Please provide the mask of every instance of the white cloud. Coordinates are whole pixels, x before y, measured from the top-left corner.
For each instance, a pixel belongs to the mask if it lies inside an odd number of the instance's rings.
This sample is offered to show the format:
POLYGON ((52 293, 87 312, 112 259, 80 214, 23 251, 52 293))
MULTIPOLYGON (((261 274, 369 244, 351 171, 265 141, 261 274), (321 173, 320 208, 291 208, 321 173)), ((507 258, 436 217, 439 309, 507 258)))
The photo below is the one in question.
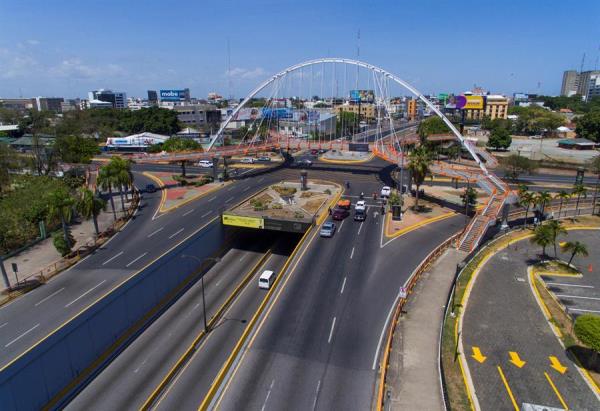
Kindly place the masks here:
POLYGON ((122 76, 126 71, 120 66, 116 64, 98 65, 91 65, 85 64, 80 58, 69 58, 64 60, 59 64, 50 68, 49 72, 51 76, 60 77, 64 77, 84 79, 105 78, 109 78, 122 76))
POLYGON ((232 78, 247 79, 255 79, 261 77, 265 77, 267 73, 263 68, 259 67, 252 69, 241 68, 237 67, 225 72, 225 76, 231 76, 232 78))
POLYGON ((40 44, 40 41, 38 40, 32 39, 28 39, 30 40, 26 40, 26 43, 33 46, 36 46, 40 44))

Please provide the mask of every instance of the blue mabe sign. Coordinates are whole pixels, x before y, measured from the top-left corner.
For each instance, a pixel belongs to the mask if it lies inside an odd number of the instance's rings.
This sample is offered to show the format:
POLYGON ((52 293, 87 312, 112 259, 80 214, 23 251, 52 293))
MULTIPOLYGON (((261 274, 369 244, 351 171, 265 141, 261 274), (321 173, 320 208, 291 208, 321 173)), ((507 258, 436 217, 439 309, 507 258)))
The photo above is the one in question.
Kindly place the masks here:
POLYGON ((167 101, 179 101, 185 98, 185 90, 160 90, 160 100, 167 101))

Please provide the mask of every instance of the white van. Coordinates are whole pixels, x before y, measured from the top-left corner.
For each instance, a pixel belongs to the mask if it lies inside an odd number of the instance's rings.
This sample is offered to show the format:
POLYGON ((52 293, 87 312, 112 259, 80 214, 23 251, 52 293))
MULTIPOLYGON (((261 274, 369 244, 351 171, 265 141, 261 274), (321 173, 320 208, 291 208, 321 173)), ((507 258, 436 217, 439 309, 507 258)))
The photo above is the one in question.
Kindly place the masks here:
POLYGON ((200 167, 205 168, 212 168, 213 166, 213 162, 209 160, 201 160, 196 164, 200 167))
POLYGON ((258 283, 259 287, 260 288, 265 289, 269 289, 274 282, 276 277, 274 272, 270 270, 266 270, 260 275, 258 283))

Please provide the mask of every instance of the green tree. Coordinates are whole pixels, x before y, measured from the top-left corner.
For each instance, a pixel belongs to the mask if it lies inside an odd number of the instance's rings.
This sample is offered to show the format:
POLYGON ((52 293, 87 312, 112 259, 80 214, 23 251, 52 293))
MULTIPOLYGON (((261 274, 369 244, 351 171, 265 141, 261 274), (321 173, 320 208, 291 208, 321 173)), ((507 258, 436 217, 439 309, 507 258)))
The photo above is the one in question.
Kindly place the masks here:
POLYGON ((96 235, 96 236, 100 235, 97 218, 101 211, 105 210, 107 205, 106 201, 96 196, 92 190, 83 187, 80 188, 76 202, 76 208, 83 218, 88 219, 92 218, 96 235))
POLYGON ((587 190, 582 183, 574 185, 572 192, 572 195, 576 195, 577 197, 576 205, 575 216, 579 215, 579 210, 580 200, 582 196, 585 198, 587 197, 587 190))
POLYGON ((530 173, 534 172, 537 168, 536 163, 529 159, 525 157, 521 156, 517 154, 512 154, 499 160, 506 174, 510 179, 514 181, 518 180, 519 176, 524 173, 530 173))
POLYGON ((586 138, 596 142, 600 142, 600 110, 596 110, 588 113, 579 118, 576 119, 576 132, 579 137, 586 138))
POLYGON ((426 177, 430 172, 429 168, 432 162, 432 158, 431 153, 426 146, 422 145, 411 151, 409 155, 408 169, 410 170, 413 182, 416 186, 415 209, 419 210, 419 195, 420 187, 423 183, 426 177))
POLYGON ((61 161, 68 163, 88 164, 92 161, 93 156, 100 153, 100 150, 97 143, 93 139, 72 135, 68 136, 57 137, 53 147, 61 161))
POLYGON ((113 168, 108 163, 99 169, 97 181, 98 186, 103 190, 108 192, 114 219, 117 220, 116 212, 114 202, 112 189, 118 185, 118 181, 113 168))
POLYGON ((592 314, 584 314, 577 317, 574 324, 574 332, 577 338, 584 344, 591 348, 593 352, 591 363, 596 364, 597 354, 600 350, 600 316, 592 314))
POLYGON ((9 146, 0 142, 0 195, 10 186, 11 180, 11 172, 19 169, 21 165, 20 159, 15 151, 9 146))
POLYGON ((571 253, 568 263, 570 266, 575 256, 588 256, 588 251, 586 245, 578 241, 568 242, 561 244, 561 251, 571 253))
POLYGON ((460 195, 461 199, 462 199, 462 203, 467 211, 468 207, 473 207, 476 203, 477 193, 475 189, 471 187, 466 187, 464 193, 460 195))
POLYGON ((534 204, 534 194, 530 192, 526 191, 522 192, 519 192, 519 204, 523 207, 525 207, 525 216, 523 225, 524 229, 527 225, 528 217, 529 210, 532 204, 534 204))
POLYGON ((432 116, 422 121, 421 121, 417 129, 417 133, 420 137, 423 142, 428 136, 435 134, 442 134, 450 132, 450 129, 446 123, 440 117, 436 116, 432 116))
POLYGON ((502 149, 507 149, 512 143, 512 138, 509 131, 505 128, 501 127, 496 128, 492 129, 487 143, 488 146, 494 148, 495 150, 502 149))
POLYGON ((69 228, 68 231, 68 235, 67 239, 62 235, 58 233, 54 233, 52 236, 53 244, 57 250, 63 257, 67 255, 71 252, 72 246, 74 243, 74 239, 69 228))
MULTIPOLYGON (((162 148, 164 151, 168 152, 191 151, 191 150, 202 151, 202 146, 194 140, 185 138, 175 137, 171 137, 164 142, 162 148)), ((181 174, 184 178, 186 175, 186 160, 180 161, 182 172, 181 174)))
POLYGON ((48 218, 59 218, 62 226, 64 239, 70 249, 73 245, 70 238, 68 228, 68 223, 70 222, 75 201, 68 191, 63 188, 61 189, 57 189, 49 193, 48 198, 48 218))
POLYGON ((534 230, 534 234, 532 238, 531 236, 530 242, 539 246, 542 247, 542 258, 546 257, 546 247, 552 244, 552 233, 547 225, 538 225, 534 230))
POLYGON ((592 172, 597 175, 596 183, 594 189, 592 204, 592 215, 596 214, 595 213, 596 204, 599 191, 600 183, 600 155, 596 155, 589 163, 589 167, 592 172))
POLYGON ((562 235, 568 235, 567 230, 563 226, 562 222, 557 220, 551 220, 546 224, 545 224, 551 236, 552 240, 551 244, 553 245, 555 258, 557 258, 557 238, 562 235))
POLYGON ((337 122, 336 127, 338 135, 344 137, 355 134, 357 132, 358 116, 356 113, 341 110, 337 116, 337 122))
POLYGON ((558 218, 560 218, 564 201, 567 201, 571 196, 569 193, 564 190, 561 190, 560 192, 555 195, 555 199, 559 199, 560 201, 558 214, 558 218))
POLYGON ((539 206, 540 208, 540 212, 542 216, 545 214, 545 208, 547 204, 551 201, 552 197, 547 191, 540 191, 535 197, 535 204, 539 206))

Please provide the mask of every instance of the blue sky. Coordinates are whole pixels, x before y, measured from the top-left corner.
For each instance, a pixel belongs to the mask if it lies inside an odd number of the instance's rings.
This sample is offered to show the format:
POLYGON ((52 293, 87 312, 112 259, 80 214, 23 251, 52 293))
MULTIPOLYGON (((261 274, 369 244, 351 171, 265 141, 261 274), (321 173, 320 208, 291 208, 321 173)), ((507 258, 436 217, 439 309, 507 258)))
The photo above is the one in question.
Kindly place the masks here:
POLYGON ((190 87, 193 96, 204 97, 211 90, 227 95, 227 38, 230 42, 233 95, 241 97, 269 75, 300 61, 324 56, 356 57, 356 32, 361 29, 360 59, 384 68, 412 83, 423 92, 461 92, 477 84, 493 92, 510 93, 517 91, 559 94, 563 69, 579 68, 582 54, 586 53, 585 69, 592 69, 600 51, 600 0, 581 0, 575 3, 557 0, 489 2, 485 1, 405 0, 387 1, 351 0, 342 1, 228 0, 204 1, 113 0, 55 1, 1 0, 0 9, 0 97, 44 96, 84 97, 89 89, 106 88, 126 91, 129 96, 144 96, 147 89, 190 87))

